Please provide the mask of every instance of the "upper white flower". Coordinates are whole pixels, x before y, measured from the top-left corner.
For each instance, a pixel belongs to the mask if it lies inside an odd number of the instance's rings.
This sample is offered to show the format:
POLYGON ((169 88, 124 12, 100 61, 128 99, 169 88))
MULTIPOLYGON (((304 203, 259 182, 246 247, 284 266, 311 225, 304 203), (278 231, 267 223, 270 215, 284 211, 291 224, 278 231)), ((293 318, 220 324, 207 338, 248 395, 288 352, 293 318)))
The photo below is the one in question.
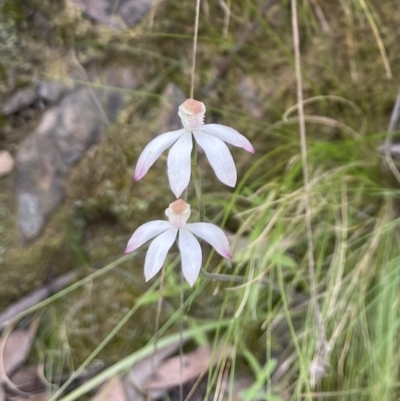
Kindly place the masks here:
POLYGON ((190 205, 179 199, 169 205, 165 213, 170 221, 158 220, 146 223, 141 226, 134 232, 127 245, 125 253, 132 252, 151 239, 156 237, 150 245, 146 255, 144 273, 147 281, 157 274, 163 265, 167 254, 173 244, 179 233, 178 246, 180 251, 182 268, 184 276, 191 286, 193 285, 199 274, 202 262, 202 253, 200 245, 198 241, 193 234, 208 242, 219 254, 228 259, 232 259, 231 253, 228 240, 223 231, 218 227, 209 223, 194 223, 190 224, 186 223, 191 214, 190 205))
POLYGON ((168 156, 168 174, 170 186, 174 194, 179 197, 189 184, 191 171, 192 133, 198 145, 204 150, 211 165, 220 181, 229 186, 234 187, 238 178, 235 165, 231 154, 224 142, 240 147, 252 153, 256 152, 250 142, 242 135, 232 128, 218 124, 204 124, 204 118, 206 109, 204 103, 188 98, 179 108, 178 114, 181 119, 184 128, 179 130, 167 132, 158 136, 147 145, 139 157, 135 171, 134 180, 136 181, 142 178, 153 164, 168 147, 172 146, 168 156))

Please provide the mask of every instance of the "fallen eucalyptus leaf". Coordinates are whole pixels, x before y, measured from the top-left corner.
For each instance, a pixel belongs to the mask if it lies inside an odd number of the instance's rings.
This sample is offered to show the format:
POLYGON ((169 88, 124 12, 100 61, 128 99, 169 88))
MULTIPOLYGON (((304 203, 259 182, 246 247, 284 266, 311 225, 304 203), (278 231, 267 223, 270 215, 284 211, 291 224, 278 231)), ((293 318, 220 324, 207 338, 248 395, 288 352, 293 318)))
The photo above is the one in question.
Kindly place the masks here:
POLYGON ((162 364, 160 366, 150 380, 145 383, 143 387, 144 391, 151 391, 171 388, 187 382, 198 377, 213 365, 215 365, 222 357, 227 355, 228 350, 220 351, 214 351, 207 347, 201 347, 193 352, 183 355, 183 359, 179 356, 174 357, 167 360, 162 364))
POLYGON ((115 377, 107 380, 93 399, 92 397, 92 401, 127 401, 127 399, 123 381, 119 377, 115 377))
POLYGON ((7 336, 3 336, 0 342, 0 382, 8 381, 8 377, 20 366, 24 363, 29 354, 35 337, 39 322, 39 318, 36 318, 27 329, 17 329, 13 331, 7 336))

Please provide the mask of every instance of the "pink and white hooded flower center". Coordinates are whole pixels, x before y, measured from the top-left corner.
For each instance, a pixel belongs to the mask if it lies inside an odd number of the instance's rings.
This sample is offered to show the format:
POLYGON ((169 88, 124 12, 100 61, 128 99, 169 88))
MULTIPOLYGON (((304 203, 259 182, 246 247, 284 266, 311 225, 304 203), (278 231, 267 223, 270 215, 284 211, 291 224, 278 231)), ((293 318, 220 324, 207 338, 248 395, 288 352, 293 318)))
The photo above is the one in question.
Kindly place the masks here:
POLYGON ((193 99, 188 99, 179 106, 178 114, 181 119, 183 125, 185 129, 193 129, 198 128, 204 125, 204 121, 206 109, 204 103, 198 101, 193 99))
POLYGON ((181 228, 185 227, 186 223, 189 218, 191 214, 190 205, 184 201, 179 199, 169 205, 169 208, 165 209, 165 213, 168 218, 171 225, 177 228, 181 228))

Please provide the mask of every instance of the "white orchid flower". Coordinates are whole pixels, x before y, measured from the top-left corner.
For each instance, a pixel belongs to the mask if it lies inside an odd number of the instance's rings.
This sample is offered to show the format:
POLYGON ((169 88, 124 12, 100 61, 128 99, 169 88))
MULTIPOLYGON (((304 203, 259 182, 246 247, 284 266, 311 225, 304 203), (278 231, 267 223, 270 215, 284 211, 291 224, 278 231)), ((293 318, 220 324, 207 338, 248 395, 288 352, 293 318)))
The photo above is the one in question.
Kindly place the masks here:
POLYGON ((182 269, 184 276, 192 287, 199 274, 202 263, 202 253, 200 245, 194 234, 207 242, 222 256, 229 259, 232 259, 229 243, 227 238, 223 231, 218 227, 209 223, 186 223, 191 214, 190 205, 179 199, 169 205, 165 213, 170 221, 158 220, 149 222, 142 225, 134 232, 127 245, 125 253, 132 252, 151 239, 156 237, 150 245, 146 254, 144 271, 146 282, 153 277, 159 272, 163 265, 168 252, 179 234, 178 245, 180 252, 182 269))
POLYGON ((206 110, 204 103, 188 98, 179 108, 178 114, 181 119, 184 128, 159 135, 145 147, 138 160, 135 172, 134 181, 140 180, 154 163, 168 147, 172 146, 168 156, 168 174, 170 186, 174 194, 179 197, 189 184, 191 172, 191 153, 193 145, 193 136, 198 144, 204 151, 218 179, 225 184, 232 187, 236 186, 237 176, 236 166, 231 154, 225 142, 244 149, 252 153, 256 151, 246 138, 234 129, 220 124, 204 124, 204 118, 206 110))

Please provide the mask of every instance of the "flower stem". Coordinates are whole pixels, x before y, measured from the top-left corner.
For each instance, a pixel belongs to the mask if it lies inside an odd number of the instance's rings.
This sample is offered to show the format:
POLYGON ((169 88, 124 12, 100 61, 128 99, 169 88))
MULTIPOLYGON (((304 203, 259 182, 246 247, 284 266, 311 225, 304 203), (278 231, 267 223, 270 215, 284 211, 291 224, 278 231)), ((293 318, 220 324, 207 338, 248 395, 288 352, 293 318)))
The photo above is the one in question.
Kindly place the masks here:
POLYGON ((194 144, 192 154, 192 162, 191 160, 192 167, 191 172, 192 170, 192 176, 196 195, 199 211, 199 221, 204 223, 205 215, 205 208, 202 190, 200 170, 197 161, 197 145, 194 141, 194 144))

